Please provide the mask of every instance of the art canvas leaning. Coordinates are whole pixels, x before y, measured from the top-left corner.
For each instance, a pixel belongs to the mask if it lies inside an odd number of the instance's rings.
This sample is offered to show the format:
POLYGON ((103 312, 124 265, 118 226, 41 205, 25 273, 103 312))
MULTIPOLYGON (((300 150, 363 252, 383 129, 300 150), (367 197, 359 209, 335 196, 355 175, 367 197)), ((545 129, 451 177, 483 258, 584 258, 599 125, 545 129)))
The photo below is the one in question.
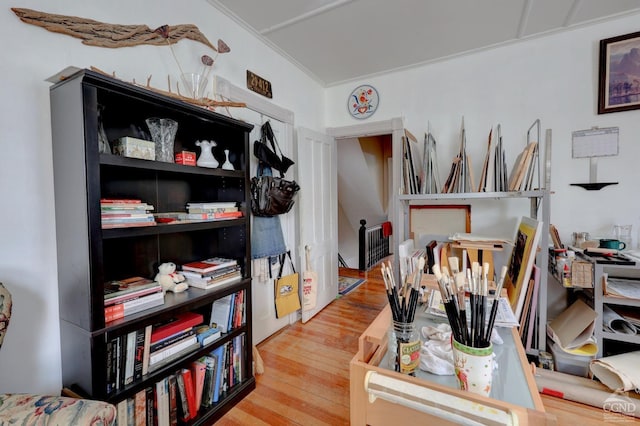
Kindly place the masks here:
POLYGON ((528 217, 522 217, 519 223, 514 241, 514 245, 509 262, 507 275, 505 278, 504 286, 507 290, 510 305, 517 319, 521 317, 524 301, 535 258, 541 234, 542 226, 542 222, 536 220, 528 217))

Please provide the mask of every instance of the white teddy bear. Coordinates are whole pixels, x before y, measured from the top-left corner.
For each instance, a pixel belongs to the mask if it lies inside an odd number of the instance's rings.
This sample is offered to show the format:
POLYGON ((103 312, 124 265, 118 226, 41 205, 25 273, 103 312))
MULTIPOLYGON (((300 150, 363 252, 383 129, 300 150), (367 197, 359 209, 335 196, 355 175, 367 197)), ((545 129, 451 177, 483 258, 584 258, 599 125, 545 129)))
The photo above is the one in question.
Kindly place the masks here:
POLYGON ((184 276, 176 271, 176 265, 172 262, 161 263, 158 269, 159 271, 154 280, 159 283, 163 289, 164 292, 171 291, 175 293, 181 292, 187 290, 189 286, 184 276))

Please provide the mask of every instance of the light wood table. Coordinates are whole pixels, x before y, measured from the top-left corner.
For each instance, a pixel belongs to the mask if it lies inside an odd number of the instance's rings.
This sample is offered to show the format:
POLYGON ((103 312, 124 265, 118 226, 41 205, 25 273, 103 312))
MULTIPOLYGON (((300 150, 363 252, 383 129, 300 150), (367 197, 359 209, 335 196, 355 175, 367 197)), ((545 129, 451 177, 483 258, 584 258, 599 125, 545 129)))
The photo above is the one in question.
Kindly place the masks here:
MULTIPOLYGON (((388 304, 360 337, 358 352, 350 362, 350 415, 351 425, 378 425, 401 424, 425 424, 429 421, 434 421, 438 424, 458 424, 464 418, 471 424, 514 424, 525 425, 556 424, 556 417, 545 412, 534 378, 516 329, 502 328, 499 332, 504 341, 504 345, 494 345, 498 367, 494 374, 491 395, 486 397, 458 389, 455 376, 438 376, 419 370, 414 378, 389 369, 386 357, 388 337, 387 332, 391 323, 391 314, 388 304)), ((420 307, 415 317, 418 327, 439 321, 423 313, 420 307)))

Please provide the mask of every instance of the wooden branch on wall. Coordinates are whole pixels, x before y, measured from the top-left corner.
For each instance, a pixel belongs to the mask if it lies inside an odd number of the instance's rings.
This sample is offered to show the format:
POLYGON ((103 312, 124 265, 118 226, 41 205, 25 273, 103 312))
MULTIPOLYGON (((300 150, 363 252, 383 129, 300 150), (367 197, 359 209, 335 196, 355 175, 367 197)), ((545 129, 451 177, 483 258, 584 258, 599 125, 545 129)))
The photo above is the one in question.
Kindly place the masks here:
POLYGON ((168 38, 163 37, 158 31, 152 29, 145 25, 125 25, 105 23, 89 19, 72 16, 52 14, 24 8, 10 8, 23 22, 42 27, 49 31, 63 34, 82 39, 83 44, 94 46, 111 48, 128 47, 145 44, 156 45, 163 45, 176 43, 181 40, 187 38, 204 44, 215 51, 217 51, 213 44, 205 37, 195 24, 180 24, 170 27, 168 38))

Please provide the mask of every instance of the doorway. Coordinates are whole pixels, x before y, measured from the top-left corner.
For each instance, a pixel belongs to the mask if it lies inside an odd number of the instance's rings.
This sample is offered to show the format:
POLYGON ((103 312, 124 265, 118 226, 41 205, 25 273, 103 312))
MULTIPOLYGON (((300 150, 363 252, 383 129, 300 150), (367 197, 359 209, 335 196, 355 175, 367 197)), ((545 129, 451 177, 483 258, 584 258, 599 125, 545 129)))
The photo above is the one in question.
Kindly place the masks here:
POLYGON ((369 223, 390 220, 393 224, 395 234, 404 230, 404 219, 399 215, 397 193, 394 189, 400 186, 400 169, 402 149, 402 138, 404 130, 402 117, 344 127, 328 128, 327 133, 336 138, 339 155, 338 171, 339 223, 339 238, 340 256, 345 259, 348 268, 358 270, 358 232, 360 219, 365 219, 369 223), (345 153, 354 153, 357 149, 361 152, 354 156, 355 160, 345 153))
POLYGON ((374 226, 389 220, 389 206, 391 202, 392 134, 375 135, 356 138, 345 138, 337 140, 338 160, 338 251, 340 256, 344 261, 347 267, 357 269, 359 264, 359 230, 362 220, 366 221, 365 226, 374 226))

